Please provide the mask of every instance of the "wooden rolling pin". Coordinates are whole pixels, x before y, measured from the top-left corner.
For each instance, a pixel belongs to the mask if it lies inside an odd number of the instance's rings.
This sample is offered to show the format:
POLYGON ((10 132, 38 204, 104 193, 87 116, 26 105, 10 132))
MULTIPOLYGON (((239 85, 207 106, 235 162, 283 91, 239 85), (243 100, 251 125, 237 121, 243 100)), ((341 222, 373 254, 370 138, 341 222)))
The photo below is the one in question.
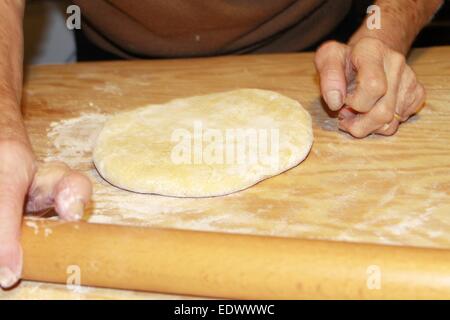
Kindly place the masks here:
POLYGON ((76 270, 80 271, 81 285, 213 297, 255 299, 321 299, 332 298, 343 299, 376 298, 450 298, 450 250, 389 246, 244 235, 159 229, 82 223, 67 223, 55 221, 25 221, 23 229, 24 266, 24 278, 43 282, 66 283, 76 270))

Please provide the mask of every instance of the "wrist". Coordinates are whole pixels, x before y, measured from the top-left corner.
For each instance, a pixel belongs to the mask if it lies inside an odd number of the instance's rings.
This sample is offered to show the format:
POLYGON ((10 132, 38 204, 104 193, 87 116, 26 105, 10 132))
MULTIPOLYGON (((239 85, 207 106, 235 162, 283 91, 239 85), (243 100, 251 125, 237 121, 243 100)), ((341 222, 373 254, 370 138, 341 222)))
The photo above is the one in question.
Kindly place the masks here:
POLYGON ((375 2, 377 11, 368 16, 360 27, 351 38, 348 44, 351 45, 361 39, 366 37, 378 39, 394 50, 406 55, 409 50, 412 43, 417 35, 424 26, 432 17, 438 7, 440 0, 416 0, 418 1, 406 0, 391 1, 389 0, 379 0, 375 2), (377 21, 380 25, 376 28, 368 28, 372 21, 377 21))
POLYGON ((358 30, 350 39, 348 42, 348 45, 352 46, 359 41, 364 38, 371 38, 379 40, 385 44, 385 45, 391 49, 401 53, 405 55, 408 53, 411 43, 411 41, 405 40, 403 35, 392 35, 382 30, 358 30))

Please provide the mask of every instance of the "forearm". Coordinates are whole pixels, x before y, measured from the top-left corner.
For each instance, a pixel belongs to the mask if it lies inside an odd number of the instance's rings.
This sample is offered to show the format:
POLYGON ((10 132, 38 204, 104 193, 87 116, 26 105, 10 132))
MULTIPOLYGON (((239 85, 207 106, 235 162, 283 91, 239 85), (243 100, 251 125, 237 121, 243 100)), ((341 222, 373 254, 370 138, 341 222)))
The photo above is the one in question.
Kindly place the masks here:
POLYGON ((402 53, 406 54, 409 50, 413 41, 422 28, 431 20, 433 16, 443 3, 444 0, 378 0, 374 3, 381 9, 381 29, 377 29, 369 30, 365 21, 350 39, 349 44, 354 43, 364 37, 373 37, 381 40, 393 49, 402 53))
POLYGON ((21 113, 21 104, 23 69, 23 37, 22 24, 25 0, 2 0, 0 3, 0 140, 14 140, 28 144, 28 140, 24 126, 21 113))

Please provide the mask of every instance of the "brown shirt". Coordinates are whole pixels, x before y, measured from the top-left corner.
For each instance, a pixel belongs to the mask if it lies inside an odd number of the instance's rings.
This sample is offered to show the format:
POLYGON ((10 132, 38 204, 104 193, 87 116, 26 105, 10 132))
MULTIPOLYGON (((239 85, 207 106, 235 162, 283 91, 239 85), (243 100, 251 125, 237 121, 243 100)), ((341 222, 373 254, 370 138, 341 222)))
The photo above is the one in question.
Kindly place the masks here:
POLYGON ((92 41, 102 48, 123 57, 165 57, 198 56, 250 52, 279 52, 298 51, 313 44, 328 33, 346 16, 351 4, 351 0, 73 0, 74 3, 80 6, 83 17, 83 30, 92 41))

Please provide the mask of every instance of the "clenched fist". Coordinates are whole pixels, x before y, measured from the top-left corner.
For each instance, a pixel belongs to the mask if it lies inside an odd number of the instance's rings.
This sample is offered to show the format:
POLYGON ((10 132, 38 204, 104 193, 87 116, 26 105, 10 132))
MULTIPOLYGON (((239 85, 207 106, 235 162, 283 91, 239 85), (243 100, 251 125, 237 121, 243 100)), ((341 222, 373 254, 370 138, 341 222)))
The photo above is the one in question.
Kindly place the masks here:
POLYGON ((320 76, 320 86, 323 97, 329 108, 335 111, 339 110, 339 128, 358 138, 362 138, 374 133, 385 135, 392 135, 397 131, 399 124, 405 121, 412 115, 419 111, 423 104, 425 97, 424 87, 417 80, 414 71, 406 64, 404 55, 389 48, 385 43, 378 39, 366 37, 348 45, 332 41, 324 43, 317 51, 315 57, 315 64, 320 76))

